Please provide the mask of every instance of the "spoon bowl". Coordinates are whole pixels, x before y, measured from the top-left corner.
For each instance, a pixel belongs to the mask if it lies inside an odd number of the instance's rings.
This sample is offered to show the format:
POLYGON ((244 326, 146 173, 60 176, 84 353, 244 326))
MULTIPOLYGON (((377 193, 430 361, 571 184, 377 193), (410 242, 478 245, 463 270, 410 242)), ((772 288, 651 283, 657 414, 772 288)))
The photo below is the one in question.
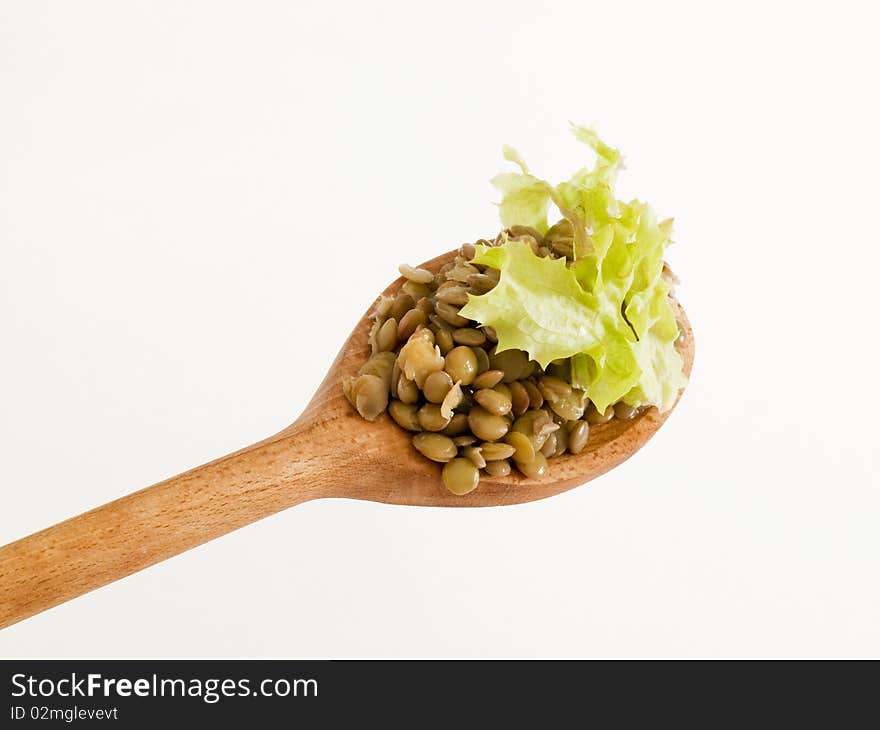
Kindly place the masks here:
MULTIPOLYGON (((371 322, 369 315, 382 297, 396 295, 406 280, 399 277, 383 291, 356 326, 300 420, 283 432, 295 433, 307 422, 324 431, 326 438, 346 444, 345 450, 355 457, 356 470, 351 481, 344 484, 341 492, 333 496, 412 506, 450 507, 481 507, 519 504, 552 496, 588 482, 623 462, 645 444, 667 419, 673 409, 661 413, 655 408, 646 409, 631 420, 614 419, 604 424, 591 426, 587 447, 578 455, 569 454, 551 459, 547 477, 533 480, 514 470, 506 477, 491 477, 482 473, 477 489, 463 496, 454 495, 444 488, 440 478, 441 466, 425 458, 410 445, 411 434, 400 428, 385 412, 373 422, 364 421, 342 394, 342 382, 356 373, 369 356, 368 338, 371 322)), ((684 361, 685 373, 690 374, 694 353, 693 334, 683 308, 674 300, 673 307, 684 336, 678 347, 684 361)), ((456 256, 452 250, 419 266, 434 273, 456 256)))
MULTIPOLYGON (((593 479, 628 459, 658 430, 670 414, 651 407, 630 420, 617 420, 591 427, 587 447, 579 454, 553 458, 547 475, 538 481, 513 472, 505 477, 482 476, 477 490, 460 497, 447 492, 440 479, 440 466, 424 458, 410 445, 410 435, 383 413, 374 423, 363 420, 344 398, 341 383, 358 370, 367 358, 371 307, 357 324, 303 414, 278 434, 224 457, 121 498, 0 548, 0 629, 284 509, 312 499, 345 498, 414 506, 449 507, 478 507, 512 505, 550 497, 593 479)), ((676 317, 684 334, 678 346, 689 375, 694 356, 693 333, 682 308, 673 301, 676 317)), ((456 255, 452 251, 421 265, 433 273, 456 255)), ((404 282, 398 278, 382 294, 395 294, 404 282)))

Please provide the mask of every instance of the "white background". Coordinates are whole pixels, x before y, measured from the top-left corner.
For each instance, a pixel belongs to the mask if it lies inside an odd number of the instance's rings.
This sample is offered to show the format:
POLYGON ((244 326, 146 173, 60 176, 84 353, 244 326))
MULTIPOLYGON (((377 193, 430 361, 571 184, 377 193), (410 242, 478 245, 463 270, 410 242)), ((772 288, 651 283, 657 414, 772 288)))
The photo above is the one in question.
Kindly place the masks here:
POLYGON ((628 158, 621 189, 676 217, 676 243, 669 256, 698 339, 694 378, 678 410, 655 439, 632 460, 594 483, 551 500, 507 509, 429 510, 342 501, 307 503, 0 632, 0 656, 313 656, 880 656, 877 384, 878 170, 880 166, 877 21, 869 3, 408 2, 299 2, 6 2, 0 17, 0 544, 272 434, 297 417, 356 320, 404 259, 415 263, 498 228, 489 178, 504 167, 499 146, 514 143, 538 173, 558 179, 589 158, 567 131, 568 119, 592 124, 628 158))

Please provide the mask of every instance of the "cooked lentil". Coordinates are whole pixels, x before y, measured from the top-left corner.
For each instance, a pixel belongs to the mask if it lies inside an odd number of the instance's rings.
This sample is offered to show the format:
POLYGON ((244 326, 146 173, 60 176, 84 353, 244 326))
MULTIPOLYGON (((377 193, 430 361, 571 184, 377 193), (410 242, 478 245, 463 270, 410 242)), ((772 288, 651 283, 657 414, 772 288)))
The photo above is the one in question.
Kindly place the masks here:
POLYGON ((534 383, 528 380, 522 381, 523 385, 529 396, 529 406, 533 409, 538 409, 542 407, 544 402, 543 396, 540 391, 534 383))
POLYGON ((491 389, 481 389, 474 392, 474 398, 480 406, 490 413, 500 416, 510 413, 512 406, 511 398, 504 393, 491 389))
POLYGON ((517 463, 528 463, 534 459, 535 449, 529 436, 519 431, 512 431, 506 435, 506 442, 514 448, 514 457, 517 463))
POLYGON ((439 329, 436 333, 436 343, 439 348, 442 355, 447 355, 455 346, 452 334, 448 329, 439 329))
POLYGON ((497 442, 482 443, 480 448, 483 456, 486 461, 504 460, 511 457, 516 451, 515 447, 507 443, 497 442))
POLYGON ((476 355, 470 347, 464 346, 459 346, 452 349, 445 357, 445 370, 451 376, 453 380, 461 382, 464 385, 471 385, 476 377, 478 364, 476 355))
POLYGON ((459 315, 459 308, 446 302, 440 301, 435 302, 435 311, 437 315, 455 328, 462 328, 469 324, 471 321, 459 315))
POLYGON ((547 458, 551 458, 556 453, 557 447, 557 433, 550 433, 542 448, 541 446, 540 453, 542 454, 547 458))
POLYGON ((586 418, 589 425, 598 425, 609 422, 614 417, 614 408, 610 406, 606 409, 605 413, 600 413, 592 403, 591 403, 587 412, 586 418))
POLYGON ((472 491, 477 487, 479 480, 479 472, 477 468, 469 459, 463 458, 455 458, 445 464, 442 471, 442 480, 447 489, 454 494, 459 495, 464 495, 472 491))
POLYGON ((421 426, 425 431, 437 432, 443 430, 448 426, 451 419, 443 416, 441 410, 441 406, 436 404, 427 403, 418 410, 418 419, 421 426))
POLYGON ((447 394, 451 389, 454 383, 452 378, 447 372, 440 370, 429 375, 425 380, 422 390, 427 400, 433 403, 442 403, 447 394))
POLYGON ((495 441, 501 438, 508 432, 509 426, 508 422, 501 416, 490 413, 480 406, 472 407, 468 414, 468 424, 472 433, 478 438, 484 441, 495 441))
POLYGON ((389 312, 390 315, 399 321, 403 316, 407 312, 415 306, 415 301, 409 294, 402 292, 397 295, 394 301, 389 312))
POLYGON ((468 277, 468 283, 472 291, 477 294, 486 293, 495 287, 497 280, 484 274, 474 274, 468 277))
POLYGON ((417 307, 410 310, 404 314, 397 326, 397 337, 399 341, 406 341, 419 326, 423 326, 427 321, 427 314, 421 309, 417 307))
POLYGON ((443 430, 444 435, 451 436, 458 436, 466 433, 468 429, 467 413, 455 413, 450 420, 447 426, 443 430))
POLYGON ((501 352, 495 352, 495 347, 489 354, 490 365, 494 369, 500 370, 505 373, 502 381, 506 383, 515 381, 521 378, 528 364, 528 358, 525 352, 518 350, 505 350, 501 352))
POLYGON ((428 285, 415 282, 407 279, 401 287, 402 291, 410 295, 414 301, 416 301, 423 297, 427 297, 432 293, 431 289, 428 285))
POLYGON ((399 269, 402 276, 411 281, 421 284, 428 284, 434 281, 434 277, 433 273, 425 269, 413 267, 406 264, 400 264, 399 269))
POLYGON ((585 408, 585 394, 581 391, 572 391, 567 395, 558 399, 549 401, 549 405, 552 411, 566 421, 571 421, 580 419, 583 415, 585 408))
POLYGON ((499 383, 504 374, 501 370, 487 370, 476 377, 471 386, 476 390, 493 387, 499 383))
POLYGON ((418 417, 418 408, 414 405, 404 403, 398 400, 394 400, 389 403, 388 411, 392 418, 398 425, 407 430, 417 432, 421 431, 421 426, 418 417))
POLYGON ((518 381, 513 381, 508 386, 510 394, 512 410, 515 417, 521 415, 529 408, 530 402, 530 397, 522 382, 518 381))
POLYGON ((616 418, 623 420, 633 419, 638 412, 638 409, 623 402, 619 402, 614 405, 614 414, 616 418))
POLYGON ((357 409, 360 415, 367 420, 372 421, 387 408, 389 390, 381 378, 374 375, 360 375, 355 383, 352 391, 357 409))
POLYGON ((567 422, 561 425, 560 429, 556 434, 556 449, 552 457, 563 456, 568 449, 571 422, 567 422))
POLYGON ((516 462, 518 469, 526 476, 534 479, 538 479, 542 477, 546 474, 548 466, 547 460, 543 453, 539 451, 535 454, 535 458, 531 461, 527 462, 516 462))
POLYGON ((474 349, 477 360, 477 371, 478 375, 482 374, 490 370, 490 364, 487 352, 481 346, 474 349))
POLYGON ((398 379, 397 392, 398 399, 407 404, 414 404, 418 402, 420 394, 419 388, 416 383, 410 380, 402 373, 398 379))
POLYGON ((436 295, 436 300, 461 307, 468 302, 468 289, 457 282, 447 282, 438 289, 436 295))
POLYGON ((441 462, 448 462, 456 456, 458 449, 450 437, 435 433, 416 433, 412 439, 412 443, 418 451, 431 460, 441 462))
POLYGON ((579 454, 585 447, 588 439, 589 431, 589 424, 585 421, 578 421, 571 430, 568 436, 568 450, 573 454, 579 454))
POLYGON ((482 345, 486 342, 486 334, 478 329, 464 327, 456 329, 452 332, 453 339, 456 344, 474 347, 478 347, 482 345))
POLYGON ((498 460, 496 461, 488 461, 485 470, 490 476, 501 477, 509 475, 511 471, 510 463, 506 460, 498 460))
POLYGON ((460 452, 462 456, 468 459, 479 469, 485 468, 487 463, 479 447, 472 446, 468 446, 461 449, 460 452))

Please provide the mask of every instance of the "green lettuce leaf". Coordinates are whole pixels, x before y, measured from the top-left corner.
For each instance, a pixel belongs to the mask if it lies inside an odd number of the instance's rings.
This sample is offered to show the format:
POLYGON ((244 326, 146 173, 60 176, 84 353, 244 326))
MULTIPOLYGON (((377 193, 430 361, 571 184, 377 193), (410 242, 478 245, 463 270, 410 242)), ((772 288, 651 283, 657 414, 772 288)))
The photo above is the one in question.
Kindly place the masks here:
POLYGON ((566 267, 564 259, 539 258, 525 242, 510 241, 499 247, 478 246, 473 262, 498 268, 502 273, 499 283, 485 296, 471 296, 461 312, 463 316, 494 327, 498 337, 498 351, 513 349, 524 350, 544 368, 555 359, 568 357, 595 347, 601 341, 601 329, 595 299, 580 286, 573 271, 566 267))
POLYGON ((547 231, 547 216, 551 199, 548 184, 529 174, 527 165, 518 153, 512 147, 504 146, 503 151, 504 158, 520 166, 521 173, 502 173, 493 178, 492 184, 503 192, 503 198, 498 207, 503 226, 522 225, 531 226, 543 233, 547 231))
POLYGON ((596 165, 583 168, 557 187, 532 175, 521 156, 511 148, 505 148, 504 156, 518 165, 521 172, 501 174, 492 181, 504 193, 499 208, 504 226, 527 225, 546 233, 551 203, 573 224, 575 261, 567 266, 565 260, 540 258, 524 242, 513 239, 493 247, 479 246, 474 261, 500 270, 500 283, 486 295, 470 297, 461 314, 496 329, 499 350, 523 349, 544 368, 554 360, 571 358, 572 384, 582 388, 600 411, 621 400, 632 406, 655 406, 662 410, 670 408, 685 381, 682 359, 673 345, 679 333, 669 298, 669 286, 662 277, 664 251, 670 243, 671 221, 658 222, 651 207, 640 201, 622 202, 615 197, 614 187, 621 164, 621 153, 605 144, 592 129, 573 127, 575 136, 596 151, 596 165))

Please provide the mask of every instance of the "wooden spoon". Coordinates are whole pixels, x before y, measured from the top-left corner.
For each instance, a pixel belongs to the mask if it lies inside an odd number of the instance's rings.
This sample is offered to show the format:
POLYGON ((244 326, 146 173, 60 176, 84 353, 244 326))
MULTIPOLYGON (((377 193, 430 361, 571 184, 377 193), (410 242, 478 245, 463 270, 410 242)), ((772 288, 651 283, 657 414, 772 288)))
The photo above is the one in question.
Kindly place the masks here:
MULTIPOLYGON (((552 459, 547 477, 537 481, 515 474, 501 478, 482 477, 478 489, 463 497, 450 494, 440 482, 440 466, 424 458, 410 446, 410 436, 384 414, 372 424, 360 418, 343 396, 340 382, 361 367, 368 355, 369 315, 364 315, 343 347, 318 390, 300 418, 278 434, 239 451, 129 495, 0 548, 0 629, 275 513, 308 500, 324 498, 352 498, 393 504, 441 507, 475 507, 509 505, 545 498, 592 480, 630 457, 656 432, 670 414, 650 409, 630 421, 615 420, 591 428, 588 446, 580 455, 552 459)), ((676 316, 685 334, 680 347, 688 374, 693 360, 693 334, 683 310, 675 303, 676 316)), ((421 265, 435 272, 455 255, 453 251, 421 265)), ((404 281, 398 278, 383 294, 395 294, 404 281)))

